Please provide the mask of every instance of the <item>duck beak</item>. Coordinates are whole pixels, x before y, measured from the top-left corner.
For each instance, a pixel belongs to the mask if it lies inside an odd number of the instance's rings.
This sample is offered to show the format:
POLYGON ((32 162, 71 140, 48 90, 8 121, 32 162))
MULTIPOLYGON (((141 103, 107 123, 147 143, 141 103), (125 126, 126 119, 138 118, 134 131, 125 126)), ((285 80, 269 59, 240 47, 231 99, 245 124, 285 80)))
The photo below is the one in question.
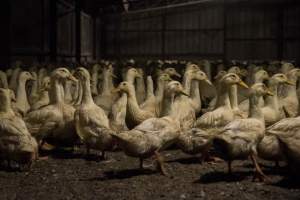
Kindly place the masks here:
POLYGON ((111 76, 116 79, 117 77, 115 74, 111 73, 111 76))
POLYGON ((292 86, 295 86, 295 84, 288 80, 285 82, 285 83, 292 86))
POLYGON ((211 81, 209 79, 205 79, 205 82, 210 85, 213 85, 211 81))
POLYGON ((239 84, 240 86, 245 88, 248 89, 249 87, 246 83, 241 80, 238 82, 238 86, 239 84))
POLYGON ((188 97, 190 96, 184 91, 180 91, 180 94, 188 97))
POLYGON ((116 88, 112 90, 111 93, 115 94, 120 92, 122 91, 118 88, 116 88))
POLYGON ((173 75, 179 78, 181 78, 181 75, 177 72, 173 75))
POLYGON ((275 96, 274 95, 270 90, 267 90, 267 95, 271 96, 275 96))
POLYGON ((78 81, 71 73, 69 77, 68 75, 68 79, 74 82, 77 82, 78 81))

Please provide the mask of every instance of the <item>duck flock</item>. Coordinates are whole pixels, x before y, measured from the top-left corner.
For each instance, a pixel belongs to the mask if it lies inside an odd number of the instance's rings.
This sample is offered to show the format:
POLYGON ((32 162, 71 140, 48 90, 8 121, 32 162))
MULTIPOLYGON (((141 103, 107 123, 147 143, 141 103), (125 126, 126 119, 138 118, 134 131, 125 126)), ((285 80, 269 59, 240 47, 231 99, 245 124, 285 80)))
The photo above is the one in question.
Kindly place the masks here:
POLYGON ((85 147, 86 153, 90 155, 90 150, 99 151, 99 157, 105 159, 105 151, 123 151, 126 155, 138 158, 142 169, 144 159, 155 158, 157 165, 157 170, 164 175, 170 176, 164 165, 163 151, 171 147, 182 150, 185 154, 200 155, 202 161, 210 160, 228 163, 228 172, 233 174, 231 164, 235 160, 251 159, 254 169, 253 180, 265 181, 269 180, 260 167, 258 158, 275 162, 284 161, 292 172, 297 173, 297 169, 300 165, 300 130, 299 105, 300 89, 297 85, 300 70, 291 63, 282 61, 264 62, 234 62, 225 65, 222 61, 201 60, 197 61, 146 61, 138 63, 132 60, 125 62, 101 61, 97 64, 76 65, 64 67, 68 65, 36 64, 29 68, 17 61, 12 67, 5 71, 0 71, 0 165, 10 168, 14 165, 19 169, 29 170, 34 161, 48 158, 39 156, 39 151, 60 148, 73 148, 81 145, 85 147))

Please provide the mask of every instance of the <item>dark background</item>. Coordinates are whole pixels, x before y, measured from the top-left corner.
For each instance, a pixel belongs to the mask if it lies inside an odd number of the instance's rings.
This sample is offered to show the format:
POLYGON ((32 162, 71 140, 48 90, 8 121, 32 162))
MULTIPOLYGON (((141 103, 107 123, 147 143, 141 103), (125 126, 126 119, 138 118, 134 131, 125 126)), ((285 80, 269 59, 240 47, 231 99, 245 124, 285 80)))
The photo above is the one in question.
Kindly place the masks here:
POLYGON ((0 62, 1 66, 8 66, 10 62, 19 59, 29 63, 36 61, 69 62, 82 62, 102 59, 137 58, 181 58, 185 59, 198 58, 244 59, 251 60, 260 59, 264 60, 279 59, 295 60, 299 62, 300 54, 300 6, 299 1, 280 0, 183 0, 126 0, 66 0, 1 0, 1 29, 0 62), (124 9, 124 3, 130 7, 128 13, 124 9))

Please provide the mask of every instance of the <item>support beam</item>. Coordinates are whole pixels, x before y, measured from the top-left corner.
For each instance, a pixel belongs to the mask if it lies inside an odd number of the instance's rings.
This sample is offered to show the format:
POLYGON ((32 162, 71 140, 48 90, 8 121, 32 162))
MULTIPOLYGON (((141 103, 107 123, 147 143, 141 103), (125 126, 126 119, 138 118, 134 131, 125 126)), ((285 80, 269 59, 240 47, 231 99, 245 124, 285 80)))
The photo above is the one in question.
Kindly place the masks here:
POLYGON ((77 63, 81 63, 81 12, 82 4, 81 0, 75 0, 75 55, 77 63))
POLYGON ((283 12, 285 8, 283 4, 282 6, 278 6, 277 10, 278 14, 278 18, 277 20, 278 24, 277 37, 277 58, 278 60, 282 60, 283 58, 284 39, 284 17, 283 12))
POLYGON ((50 15, 49 38, 50 60, 52 62, 56 62, 57 56, 57 2, 56 0, 52 0, 48 3, 50 3, 50 15))
POLYGON ((8 67, 10 63, 11 42, 10 34, 11 30, 11 20, 10 22, 11 16, 11 1, 9 0, 2 0, 0 3, 0 9, 1 15, 0 20, 2 27, 1 33, 0 36, 0 66, 0 70, 3 66, 8 67))

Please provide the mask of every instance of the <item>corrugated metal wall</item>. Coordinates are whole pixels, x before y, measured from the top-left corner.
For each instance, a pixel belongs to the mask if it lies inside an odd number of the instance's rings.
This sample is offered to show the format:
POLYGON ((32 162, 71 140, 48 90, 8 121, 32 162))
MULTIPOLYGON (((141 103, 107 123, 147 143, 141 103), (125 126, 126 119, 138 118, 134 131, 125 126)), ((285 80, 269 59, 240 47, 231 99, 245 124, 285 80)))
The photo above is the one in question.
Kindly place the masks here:
POLYGON ((217 58, 238 59, 295 59, 300 57, 299 49, 300 33, 299 35, 300 26, 299 22, 300 16, 299 6, 275 4, 269 3, 249 3, 250 4, 240 3, 222 3, 210 2, 169 9, 131 13, 120 15, 109 16, 107 21, 106 32, 107 37, 106 44, 106 56, 111 58, 118 57, 151 57, 174 58, 217 58))
MULTIPOLYGON (((11 60, 21 59, 30 62, 36 60, 49 60, 50 54, 50 35, 56 30, 51 30, 50 9, 51 0, 25 0, 27 1, 12 0, 11 5, 11 51, 11 60)), ((56 53, 57 61, 75 61, 75 44, 76 46, 75 38, 76 32, 75 25, 75 11, 74 6, 61 0, 56 3, 56 12, 57 22, 56 27, 57 31, 56 42, 56 53)), ((93 50, 95 42, 93 35, 93 19, 88 15, 82 12, 81 13, 81 59, 89 61, 93 59, 93 50)))

